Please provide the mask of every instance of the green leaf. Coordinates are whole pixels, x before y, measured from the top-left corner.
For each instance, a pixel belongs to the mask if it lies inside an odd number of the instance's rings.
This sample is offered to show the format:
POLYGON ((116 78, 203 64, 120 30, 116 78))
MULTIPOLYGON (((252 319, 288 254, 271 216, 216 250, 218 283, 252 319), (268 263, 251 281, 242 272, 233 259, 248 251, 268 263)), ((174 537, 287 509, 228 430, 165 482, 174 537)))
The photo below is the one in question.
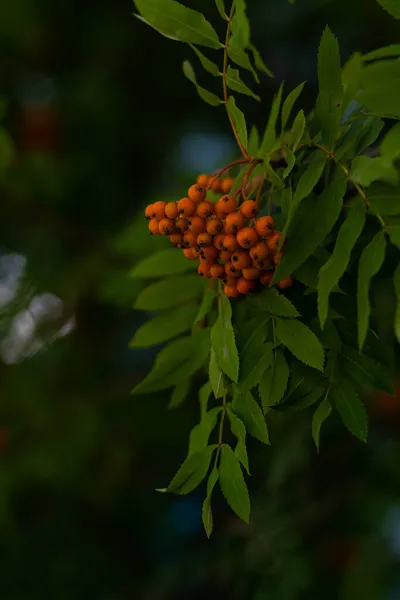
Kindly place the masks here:
POLYGON ((379 363, 373 359, 353 348, 348 346, 343 346, 342 350, 342 354, 344 358, 344 366, 349 376, 362 386, 374 390, 378 390, 390 394, 394 394, 393 380, 393 376, 387 367, 379 363))
POLYGON ((173 0, 134 0, 135 5, 141 16, 140 18, 155 29, 164 36, 174 40, 200 45, 216 49, 221 47, 217 34, 211 25, 202 14, 184 6, 173 0))
POLYGON ((332 409, 331 405, 327 397, 325 397, 318 407, 313 416, 312 425, 312 433, 315 444, 318 451, 319 451, 320 441, 320 436, 321 428, 323 424, 326 420, 331 415, 332 409))
POLYGON ((313 332, 308 327, 298 320, 286 320, 278 318, 276 321, 276 333, 277 337, 281 342, 294 356, 307 365, 323 372, 324 364, 324 351, 320 342, 313 332))
POLYGON ((347 379, 340 377, 335 382, 330 393, 330 399, 339 413, 344 424, 348 430, 362 441, 366 442, 368 427, 368 417, 364 406, 353 387, 347 379))
POLYGON ((285 159, 287 163, 287 166, 284 171, 282 175, 284 179, 289 176, 292 171, 294 166, 295 166, 296 161, 296 157, 294 153, 288 148, 286 148, 285 153, 285 159))
POLYGON ((352 122, 350 123, 348 128, 346 132, 341 139, 339 144, 335 152, 335 156, 336 160, 342 160, 342 158, 347 156, 351 151, 351 159, 357 154, 358 148, 357 146, 363 134, 365 134, 366 124, 366 120, 364 116, 361 117, 357 118, 352 122))
POLYGON ((232 120, 234 124, 240 141, 244 148, 247 149, 248 139, 247 132, 247 128, 244 114, 237 106, 234 98, 230 95, 227 105, 227 109, 228 113, 232 120))
POLYGON ((311 197, 304 199, 299 207, 288 238, 283 258, 275 273, 273 283, 290 275, 304 263, 324 240, 334 226, 340 214, 346 189, 346 176, 342 171, 337 169, 334 178, 319 198, 311 197))
POLYGON ((229 88, 242 94, 250 96, 259 101, 260 101, 260 97, 257 95, 249 88, 244 84, 240 77, 239 71, 228 66, 226 81, 229 88))
POLYGON ((364 116, 365 124, 364 129, 365 131, 363 135, 361 136, 357 146, 357 154, 361 154, 364 150, 369 148, 378 138, 385 124, 383 120, 375 116, 366 118, 364 116))
POLYGON ((300 317, 299 313, 295 307, 285 296, 281 294, 274 288, 268 289, 248 298, 248 302, 261 310, 271 314, 271 315, 292 318, 300 317))
POLYGON ((281 119, 282 123, 282 130, 286 127, 288 121, 294 105, 303 90, 304 86, 306 82, 303 82, 299 85, 288 95, 283 104, 282 111, 281 119))
POLYGON ((255 156, 258 154, 260 142, 258 130, 256 126, 252 126, 250 133, 248 145, 248 151, 251 156, 255 156))
POLYGON ((228 407, 227 412, 230 423, 232 433, 238 438, 238 441, 235 450, 235 454, 237 458, 244 467, 249 475, 249 468, 247 452, 246 445, 246 429, 243 423, 228 407))
POLYGON ((239 462, 232 449, 227 444, 223 444, 221 450, 220 474, 219 481, 222 493, 233 511, 243 520, 248 523, 250 518, 250 500, 248 491, 239 462))
POLYGON ((195 453, 203 451, 208 445, 210 436, 217 423, 219 414, 222 412, 222 407, 215 407, 206 413, 201 420, 201 422, 192 429, 189 438, 189 449, 188 454, 189 456, 195 453))
POLYGON ((291 131, 292 137, 292 146, 293 150, 296 150, 303 136, 305 130, 306 124, 306 120, 305 115, 303 110, 300 110, 295 119, 293 123, 291 131))
POLYGON ((239 375, 239 361, 232 322, 232 309, 228 298, 224 295, 221 296, 221 310, 218 318, 211 331, 211 342, 212 346, 215 351, 218 363, 223 372, 233 381, 237 384, 239 375))
POLYGON ((195 73, 193 68, 191 64, 187 59, 183 63, 183 70, 184 74, 188 80, 194 84, 201 98, 207 103, 213 106, 218 106, 224 102, 219 97, 200 86, 197 82, 195 73))
POLYGON ((264 373, 273 362, 273 345, 270 343, 259 345, 255 345, 249 348, 240 362, 241 366, 239 383, 239 387, 242 393, 249 391, 258 385, 264 373))
POLYGON ((318 57, 318 69, 319 95, 317 103, 317 119, 321 130, 323 142, 329 150, 333 149, 339 132, 342 114, 342 106, 344 93, 341 76, 341 66, 338 41, 327 26, 320 42, 318 57))
POLYGON ((207 288, 204 292, 203 298, 197 315, 195 319, 194 324, 195 325, 204 319, 208 315, 211 310, 215 300, 216 296, 215 291, 207 288))
POLYGON ((290 206, 288 217, 283 230, 279 248, 281 247, 286 237, 295 215, 303 199, 310 195, 320 179, 328 159, 327 153, 317 149, 313 154, 305 171, 300 178, 300 179, 294 194, 293 200, 290 206))
POLYGON ((180 494, 185 494, 189 493, 198 486, 207 474, 213 453, 217 446, 213 445, 200 452, 197 452, 188 456, 166 489, 159 489, 160 492, 172 492, 180 494))
POLYGON ((299 399, 293 404, 287 402, 283 404, 282 409, 286 412, 298 412, 306 409, 314 405, 320 399, 323 394, 325 390, 325 385, 319 384, 314 387, 311 391, 307 393, 299 399))
POLYGON ((197 47, 192 44, 189 44, 193 51, 195 52, 199 59, 203 67, 207 72, 216 77, 221 76, 220 70, 218 66, 207 58, 197 47))
POLYGON ((360 77, 360 82, 362 91, 359 102, 370 111, 380 116, 395 117, 400 117, 400 62, 397 60, 387 60, 370 64, 362 70, 360 77))
POLYGON ((137 310, 155 311, 168 309, 193 299, 197 297, 205 287, 205 283, 194 273, 189 275, 181 275, 178 277, 174 277, 156 282, 147 287, 140 292, 133 307, 137 310))
POLYGON ((248 55, 245 50, 239 50, 229 45, 228 48, 228 55, 231 60, 239 66, 251 72, 256 82, 259 83, 259 78, 251 63, 248 55))
POLYGON ((282 83, 278 91, 274 96, 271 107, 268 121, 260 149, 260 154, 261 156, 270 150, 273 149, 277 141, 276 125, 278 118, 282 100, 283 86, 284 84, 282 83))
POLYGON ((386 218, 385 221, 386 226, 386 230, 389 236, 391 243, 398 247, 400 249, 400 218, 386 218))
POLYGON ((243 421, 249 434, 263 443, 268 444, 270 443, 267 427, 263 413, 250 391, 242 394, 238 389, 235 389, 233 398, 232 409, 237 416, 243 421))
POLYGON ((168 409, 173 409, 179 407, 185 400, 189 392, 191 383, 191 379, 187 379, 178 383, 175 387, 171 396, 171 399, 168 405, 168 409))
POLYGON ((399 0, 377 0, 380 5, 395 18, 400 19, 400 4, 399 0))
POLYGON ((222 398, 226 393, 224 382, 224 378, 223 373, 218 364, 216 354, 214 348, 211 348, 210 355, 209 373, 209 377, 211 384, 213 393, 216 399, 222 398))
POLYGON ((140 261, 133 269, 130 274, 133 277, 142 279, 151 278, 156 278, 184 273, 191 270, 197 269, 198 264, 194 261, 190 261, 180 252, 173 248, 170 248, 156 253, 140 261))
POLYGON ((270 164, 270 157, 266 156, 264 160, 263 164, 266 180, 270 182, 273 187, 280 190, 284 188, 284 183, 280 177, 270 164))
POLYGON ((175 309, 166 312, 148 321, 137 330, 130 344, 131 348, 147 348, 158 345, 185 332, 191 327, 198 310, 196 306, 189 305, 187 306, 182 306, 179 311, 175 309))
POLYGON ((397 300, 397 305, 395 317, 394 327, 394 331, 398 342, 400 343, 400 264, 396 269, 394 276, 394 284, 397 300))
POLYGON ((371 309, 370 304, 369 291, 372 278, 378 273, 383 264, 385 256, 386 244, 385 236, 383 232, 378 232, 368 246, 364 249, 360 259, 358 274, 357 305, 358 309, 358 339, 359 349, 362 350, 368 330, 371 309))
POLYGON ((364 55, 363 58, 364 61, 370 61, 379 59, 384 58, 388 58, 396 56, 400 56, 400 44, 391 44, 393 45, 386 46, 370 52, 364 55))
POLYGON ((257 70, 266 74, 271 77, 275 77, 274 76, 272 72, 265 64, 259 52, 255 46, 251 43, 249 45, 249 50, 252 52, 255 66, 257 70))
POLYGON ((340 229, 338 235, 335 248, 330 258, 322 267, 319 274, 318 291, 318 311, 321 327, 323 328, 327 318, 329 306, 329 297, 333 289, 343 275, 349 263, 352 250, 362 231, 365 223, 365 210, 363 200, 359 196, 354 199, 346 219, 340 229))
POLYGON ((272 366, 266 371, 259 385, 259 391, 264 411, 265 413, 268 407, 274 406, 280 402, 284 396, 287 386, 289 378, 289 368, 283 352, 277 349, 272 366))
POLYGON ((218 468, 214 467, 209 476, 207 484, 207 494, 202 506, 202 519, 206 534, 208 538, 210 537, 213 529, 213 520, 211 507, 211 503, 212 493, 215 486, 218 480, 219 476, 218 468))
POLYGON ((231 37, 229 43, 232 48, 239 50, 243 50, 247 49, 250 43, 250 25, 246 13, 246 5, 245 0, 235 0, 234 7, 234 13, 231 24, 231 37))
POLYGON ((391 160, 385 157, 381 156, 375 158, 371 158, 366 156, 358 156, 353 162, 351 166, 351 177, 353 181, 367 187, 374 181, 384 181, 395 185, 398 181, 398 175, 397 171, 393 165, 391 160))
POLYGON ((400 155, 400 123, 395 124, 385 136, 382 141, 380 148, 381 154, 390 160, 397 159, 400 155))
POLYGON ((224 0, 215 0, 215 3, 220 15, 224 20, 228 20, 228 16, 227 16, 224 3, 224 0))
POLYGON ((199 396, 200 412, 201 420, 204 418, 207 412, 208 404, 209 399, 212 392, 212 390, 211 383, 208 381, 200 388, 198 398, 199 396))
POLYGON ((377 183, 376 184, 372 184, 368 191, 369 210, 374 214, 378 214, 386 216, 391 216, 400 214, 400 186, 395 187, 377 183))

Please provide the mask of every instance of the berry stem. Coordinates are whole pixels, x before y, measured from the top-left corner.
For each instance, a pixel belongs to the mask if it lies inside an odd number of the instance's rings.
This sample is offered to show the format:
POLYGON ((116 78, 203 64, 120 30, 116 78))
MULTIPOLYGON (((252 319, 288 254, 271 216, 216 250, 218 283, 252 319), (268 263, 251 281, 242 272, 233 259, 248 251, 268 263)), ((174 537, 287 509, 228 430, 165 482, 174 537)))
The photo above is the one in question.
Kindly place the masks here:
POLYGON ((230 163, 218 171, 213 177, 206 187, 206 190, 209 190, 212 186, 213 184, 221 175, 232 167, 237 165, 246 164, 250 161, 249 160, 248 158, 243 158, 234 161, 230 163))
POLYGON ((235 197, 239 196, 241 194, 244 199, 246 199, 245 193, 245 189, 249 181, 250 177, 256 166, 262 162, 263 162, 262 159, 253 159, 250 163, 249 167, 246 173, 240 186, 236 192, 235 197))

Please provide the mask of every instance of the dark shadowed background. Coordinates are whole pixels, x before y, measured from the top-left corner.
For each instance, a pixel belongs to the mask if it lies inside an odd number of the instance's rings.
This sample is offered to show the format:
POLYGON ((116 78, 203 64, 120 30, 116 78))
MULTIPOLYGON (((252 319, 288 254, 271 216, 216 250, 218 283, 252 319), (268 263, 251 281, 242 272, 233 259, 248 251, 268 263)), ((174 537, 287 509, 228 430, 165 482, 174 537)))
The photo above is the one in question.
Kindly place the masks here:
MULTIPOLYGON (((342 599, 393 600, 400 598, 400 478, 399 461, 400 399, 369 399, 372 426, 367 447, 348 436, 334 421, 324 429, 322 449, 318 456, 312 444, 309 414, 287 416, 273 426, 271 449, 251 443, 253 516, 249 528, 235 519, 217 495, 215 505, 216 531, 208 542, 201 525, 202 490, 187 497, 162 496, 153 489, 165 486, 186 453, 188 433, 198 418, 196 389, 180 409, 168 410, 168 395, 130 396, 130 391, 151 367, 154 352, 131 350, 127 344, 146 315, 131 310, 141 284, 127 276, 135 262, 166 242, 149 239, 141 213, 146 204, 158 198, 179 198, 200 171, 211 171, 237 155, 224 111, 204 105, 181 71, 183 59, 196 60, 187 46, 167 40, 135 19, 130 0, 14 0, 0 4, 0 115, 15 144, 15 157, 0 184, 0 596, 2 600, 185 600, 233 598, 240 600, 342 599)), ((327 22, 338 37, 343 61, 355 50, 365 51, 400 41, 400 25, 371 0, 298 0, 293 7, 285 0, 250 0, 248 12, 253 24, 253 39, 276 78, 262 77, 263 103, 239 99, 248 119, 263 127, 268 114, 268 103, 283 78, 286 92, 305 79, 309 81, 302 100, 308 110, 316 96, 316 51, 322 31, 327 22)), ((211 0, 186 3, 204 10, 218 28, 217 12, 211 0)), ((199 79, 212 89, 214 83, 201 74, 199 79)), ((2 153, 8 153, 8 141, 0 139, 2 153)))

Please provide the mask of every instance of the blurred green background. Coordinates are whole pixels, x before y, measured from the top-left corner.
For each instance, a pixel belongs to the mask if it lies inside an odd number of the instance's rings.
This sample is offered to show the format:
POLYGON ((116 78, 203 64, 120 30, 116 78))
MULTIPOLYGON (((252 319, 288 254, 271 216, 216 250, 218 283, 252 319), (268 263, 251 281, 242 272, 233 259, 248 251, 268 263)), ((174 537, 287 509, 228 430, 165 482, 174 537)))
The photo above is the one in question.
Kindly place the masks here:
MULTIPOLYGON (((0 116, 16 147, 9 169, 4 169, 13 150, 1 134, 0 269, 0 596, 1 600, 178 600, 227 597, 240 600, 343 599, 400 600, 400 399, 369 399, 372 424, 367 447, 352 439, 335 421, 324 427, 322 449, 318 456, 311 442, 310 414, 286 416, 273 424, 271 449, 251 444, 253 516, 249 528, 237 521, 217 495, 215 505, 216 532, 208 542, 201 526, 202 490, 186 498, 159 495, 153 490, 166 484, 186 454, 188 432, 198 420, 196 389, 180 409, 168 410, 169 395, 131 396, 129 391, 150 369, 155 352, 132 351, 127 344, 146 315, 131 310, 140 284, 127 276, 135 262, 166 242, 149 238, 141 213, 146 204, 158 198, 179 198, 198 173, 211 171, 237 155, 223 110, 203 104, 180 71, 183 59, 195 60, 187 46, 166 40, 134 18, 130 0, 17 0, 0 4, 0 116)), ((250 0, 248 10, 253 26, 253 39, 276 78, 262 77, 263 104, 240 98, 248 119, 262 127, 266 120, 269 100, 283 78, 288 91, 306 78, 305 108, 311 108, 316 92, 316 52, 321 33, 327 22, 339 38, 343 61, 355 50, 365 51, 400 41, 400 25, 371 0, 298 0, 293 7, 285 0, 250 0)), ((218 28, 217 12, 211 0, 186 3, 206 11, 218 28)))

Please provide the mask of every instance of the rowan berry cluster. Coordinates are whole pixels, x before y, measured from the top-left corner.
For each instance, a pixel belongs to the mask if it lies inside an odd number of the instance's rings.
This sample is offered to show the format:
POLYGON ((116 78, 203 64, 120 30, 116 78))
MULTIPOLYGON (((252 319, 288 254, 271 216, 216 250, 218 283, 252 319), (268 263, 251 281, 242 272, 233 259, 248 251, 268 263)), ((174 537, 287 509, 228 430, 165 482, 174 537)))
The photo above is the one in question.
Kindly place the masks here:
MULTIPOLYGON (((187 196, 176 202, 167 203, 159 201, 146 207, 145 213, 151 234, 168 236, 174 246, 181 249, 188 260, 199 260, 198 274, 203 278, 223 280, 225 294, 230 297, 237 297, 255 291, 258 285, 266 286, 271 283, 275 270, 282 257, 282 251, 278 251, 281 234, 275 227, 274 219, 270 216, 258 216, 258 204, 254 200, 246 199, 239 205, 237 194, 230 194, 234 180, 230 178, 221 179, 206 175, 199 175, 196 183, 189 188, 187 196), (217 202, 207 199, 207 190, 211 190, 217 194, 222 193, 217 202)), ((290 277, 277 282, 281 290, 290 287, 293 282, 290 277)))

